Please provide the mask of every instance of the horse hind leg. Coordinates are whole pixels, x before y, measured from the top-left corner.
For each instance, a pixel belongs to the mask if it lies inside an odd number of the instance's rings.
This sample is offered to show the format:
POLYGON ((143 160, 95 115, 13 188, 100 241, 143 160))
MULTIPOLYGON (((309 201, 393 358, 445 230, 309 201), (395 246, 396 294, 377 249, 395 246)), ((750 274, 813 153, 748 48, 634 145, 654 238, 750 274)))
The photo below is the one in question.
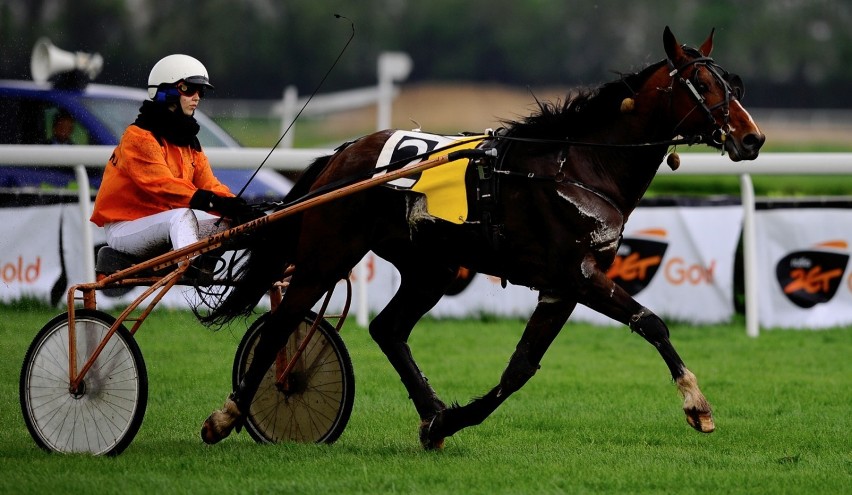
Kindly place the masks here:
POLYGON ((239 432, 243 426, 244 416, 232 393, 226 400, 221 409, 213 411, 207 419, 203 422, 201 430, 201 438, 205 443, 210 445, 215 444, 227 437, 235 429, 239 432))
MULTIPOLYGON (((401 282, 399 288, 388 304, 372 321, 369 328, 370 334, 399 376, 420 418, 421 428, 430 422, 440 412, 447 408, 431 386, 414 359, 407 341, 417 321, 437 303, 443 295, 444 290, 453 279, 456 271, 444 266, 429 265, 423 257, 411 263, 405 263, 399 260, 395 263, 401 274, 401 282)), ((441 448, 443 442, 436 442, 428 448, 441 448)))
MULTIPOLYGON (((227 398, 222 409, 216 410, 202 423, 201 436, 205 443, 214 444, 224 439, 235 429, 239 432, 264 376, 290 337, 294 329, 300 324, 306 313, 321 296, 340 279, 339 273, 345 273, 345 270, 336 270, 322 271, 317 265, 305 262, 300 271, 293 275, 283 300, 276 310, 265 320, 261 329, 259 340, 254 350, 253 358, 237 388, 227 398)), ((339 266, 348 266, 343 262, 339 266)))
POLYGON ((443 444, 444 438, 450 436, 464 428, 480 424, 502 404, 511 395, 522 388, 540 368, 540 360, 566 322, 576 305, 576 301, 563 299, 552 294, 540 294, 539 301, 511 358, 500 379, 500 383, 482 397, 473 400, 465 406, 455 406, 440 412, 433 418, 422 425, 420 435, 423 446, 428 449, 434 446, 443 444))

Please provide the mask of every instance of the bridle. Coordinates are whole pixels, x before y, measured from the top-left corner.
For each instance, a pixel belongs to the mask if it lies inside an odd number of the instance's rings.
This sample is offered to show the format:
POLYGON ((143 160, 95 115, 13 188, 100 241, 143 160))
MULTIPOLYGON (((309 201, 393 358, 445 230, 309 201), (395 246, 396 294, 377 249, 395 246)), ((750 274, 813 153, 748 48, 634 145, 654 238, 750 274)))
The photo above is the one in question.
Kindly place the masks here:
MULTIPOLYGON (((685 115, 675 127, 675 131, 694 110, 700 108, 712 124, 716 125, 716 119, 712 113, 721 107, 723 123, 715 128, 707 138, 724 149, 724 144, 730 131, 730 115, 729 108, 732 100, 741 100, 744 94, 744 86, 741 79, 738 75, 729 73, 719 65, 712 58, 700 55, 676 68, 671 60, 667 59, 671 81, 669 87, 659 89, 672 95, 675 81, 683 85, 697 105, 685 115), (701 69, 707 70, 724 91, 724 98, 717 104, 708 107, 706 99, 699 90, 700 81, 699 76, 701 69), (690 78, 684 77, 684 70, 694 65, 694 69, 690 78)), ((697 51, 691 48, 683 47, 689 51, 697 51)))

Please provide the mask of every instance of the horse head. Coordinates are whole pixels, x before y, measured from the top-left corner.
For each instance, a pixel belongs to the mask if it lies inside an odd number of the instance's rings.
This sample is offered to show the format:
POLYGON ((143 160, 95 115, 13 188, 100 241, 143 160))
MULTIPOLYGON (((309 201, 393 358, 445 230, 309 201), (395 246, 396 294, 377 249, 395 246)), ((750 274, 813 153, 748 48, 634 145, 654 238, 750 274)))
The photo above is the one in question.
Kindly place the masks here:
POLYGON ((675 132, 688 137, 695 136, 710 145, 728 152, 732 161, 754 160, 766 138, 741 103, 744 93, 744 87, 740 77, 725 70, 710 57, 713 46, 713 30, 698 49, 679 44, 670 29, 666 26, 663 38, 667 59, 667 74, 668 86, 662 85, 658 88, 669 94, 671 115, 676 123, 675 132))

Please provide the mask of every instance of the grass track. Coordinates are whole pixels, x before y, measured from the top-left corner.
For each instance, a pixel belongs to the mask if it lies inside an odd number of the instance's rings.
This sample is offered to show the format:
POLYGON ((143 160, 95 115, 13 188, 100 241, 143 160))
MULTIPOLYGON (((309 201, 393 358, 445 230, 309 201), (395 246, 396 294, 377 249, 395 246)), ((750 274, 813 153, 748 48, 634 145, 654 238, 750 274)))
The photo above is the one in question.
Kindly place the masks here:
MULTIPOLYGON (((557 339, 537 375, 486 422, 450 438, 443 452, 421 452, 416 439, 416 416, 397 377, 364 330, 349 324, 343 331, 354 362, 357 380, 355 409, 348 428, 336 445, 256 445, 244 432, 210 448, 197 437, 201 422, 229 391, 230 362, 241 332, 236 328, 211 334, 185 312, 156 311, 137 336, 149 370, 150 394, 147 414, 139 434, 124 454, 115 459, 46 454, 37 448, 25 429, 18 401, 18 376, 23 356, 35 332, 55 314, 54 310, 3 307, 0 322, 0 418, 5 426, 0 432, 0 493, 461 493, 848 493, 852 483, 852 421, 849 414, 852 394, 852 329, 813 332, 773 331, 750 340, 740 324, 700 328, 672 325, 673 341, 697 377, 716 411, 717 432, 702 436, 686 426, 675 389, 653 348, 625 329, 606 329, 570 324, 557 339)), ((425 321, 416 330, 410 343, 423 369, 445 400, 463 402, 495 385, 524 325, 519 321, 425 321)))

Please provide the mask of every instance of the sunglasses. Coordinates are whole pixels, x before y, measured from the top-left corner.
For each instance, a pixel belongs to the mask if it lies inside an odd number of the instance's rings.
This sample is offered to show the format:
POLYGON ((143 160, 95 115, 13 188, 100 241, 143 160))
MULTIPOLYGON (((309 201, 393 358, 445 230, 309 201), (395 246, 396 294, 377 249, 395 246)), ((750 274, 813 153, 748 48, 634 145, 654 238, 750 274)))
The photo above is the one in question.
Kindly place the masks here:
POLYGON ((176 84, 176 88, 180 94, 186 97, 191 97, 198 93, 201 98, 205 98, 205 87, 202 85, 197 85, 182 81, 176 84))

